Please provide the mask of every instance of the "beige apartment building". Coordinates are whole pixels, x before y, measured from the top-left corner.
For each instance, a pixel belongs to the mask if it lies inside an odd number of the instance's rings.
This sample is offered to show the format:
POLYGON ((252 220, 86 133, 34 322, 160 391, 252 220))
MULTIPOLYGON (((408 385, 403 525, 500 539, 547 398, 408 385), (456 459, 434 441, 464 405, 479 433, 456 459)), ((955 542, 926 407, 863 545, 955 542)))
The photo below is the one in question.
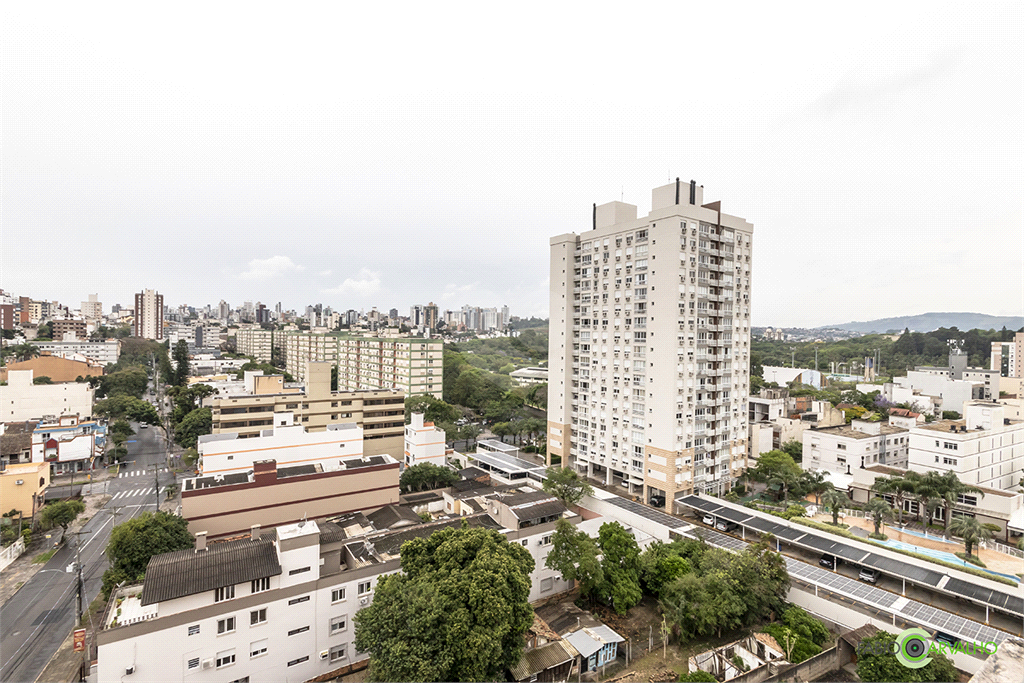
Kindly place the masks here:
POLYGON ((342 336, 338 339, 338 388, 353 390, 376 388, 392 388, 409 395, 429 394, 438 399, 442 399, 443 341, 421 338, 387 338, 342 336))
POLYGON ((548 418, 548 453, 561 456, 562 464, 649 501, 663 495, 669 510, 677 494, 693 492, 721 493, 727 491, 746 468, 750 334, 752 224, 722 212, 720 202, 703 204, 703 187, 677 182, 652 191, 652 210, 647 217, 637 219, 637 206, 616 202, 594 207, 593 229, 583 234, 564 234, 551 238, 548 418))
MULTIPOLYGON (((238 329, 235 334, 236 340, 236 350, 239 354, 254 357, 258 362, 272 363, 272 354, 275 338, 275 332, 271 330, 266 330, 259 328, 238 329)), ((277 333, 279 338, 283 333, 277 333)))
POLYGON ((310 362, 325 362, 336 366, 338 357, 338 346, 336 337, 329 335, 306 332, 291 332, 283 334, 277 342, 285 347, 285 365, 288 372, 295 380, 300 382, 305 380, 306 364, 310 362))
POLYGON ((304 393, 286 393, 281 383, 282 393, 261 393, 267 385, 281 376, 263 376, 252 393, 204 398, 204 406, 212 409, 212 434, 235 432, 242 438, 259 437, 263 430, 273 427, 273 413, 292 413, 295 424, 304 426, 309 432, 325 431, 328 424, 353 423, 364 429, 364 455, 392 454, 397 458, 404 449, 404 393, 391 389, 331 392, 331 364, 326 362, 310 362, 304 370, 305 388, 304 393))

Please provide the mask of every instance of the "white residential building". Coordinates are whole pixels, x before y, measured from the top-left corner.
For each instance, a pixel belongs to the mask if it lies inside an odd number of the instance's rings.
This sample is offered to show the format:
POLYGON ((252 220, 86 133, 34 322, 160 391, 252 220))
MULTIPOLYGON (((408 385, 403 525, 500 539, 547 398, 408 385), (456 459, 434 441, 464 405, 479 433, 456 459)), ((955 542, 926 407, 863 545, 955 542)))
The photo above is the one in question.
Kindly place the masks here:
POLYGON ((802 467, 806 470, 818 470, 841 475, 851 475, 853 469, 877 464, 903 468, 907 466, 910 433, 908 429, 890 424, 860 420, 853 420, 849 426, 845 425, 806 430, 803 434, 803 446, 802 467))
POLYGON ((245 328, 235 331, 236 349, 238 354, 252 357, 261 362, 271 363, 272 359, 272 354, 275 341, 282 342, 281 337, 284 333, 277 333, 279 339, 275 340, 275 332, 271 330, 266 330, 259 328, 245 328))
POLYGON ((279 468, 301 465, 321 465, 324 471, 332 471, 341 468, 340 459, 363 455, 363 428, 352 422, 328 424, 324 431, 307 432, 302 424, 295 424, 292 413, 273 413, 273 427, 262 430, 260 437, 239 439, 237 433, 209 434, 198 438, 199 468, 201 475, 221 475, 229 473, 244 473, 252 469, 255 461, 271 458, 277 461, 279 468))
POLYGON ((72 339, 63 341, 34 341, 33 344, 38 347, 41 352, 48 352, 54 356, 71 359, 77 354, 89 359, 104 366, 118 362, 120 352, 121 342, 115 339, 99 342, 72 339))
POLYGON ((406 467, 429 463, 439 466, 445 466, 446 444, 446 432, 430 422, 424 422, 424 414, 413 412, 411 416, 411 423, 405 427, 405 438, 404 461, 406 467))
POLYGON ((1014 490, 1019 486, 1024 465, 1024 422, 1006 416, 1006 407, 997 403, 985 401, 969 401, 962 406, 964 420, 940 420, 916 427, 910 431, 910 443, 909 468, 918 472, 936 471, 940 473, 952 471, 966 484, 1004 490, 1014 490))
MULTIPOLYGON (((556 571, 543 567, 557 520, 565 517, 593 536, 608 517, 583 521, 551 496, 528 486, 500 493, 481 490, 463 511, 441 521, 386 531, 334 522, 291 524, 264 531, 255 526, 250 538, 207 545, 204 534, 197 534, 197 548, 156 556, 150 561, 143 584, 124 587, 112 596, 98 636, 98 681, 162 680, 275 682, 282 680, 306 680, 327 674, 339 675, 368 656, 354 649, 354 616, 372 603, 379 577, 400 571, 400 548, 404 542, 445 528, 476 527, 495 530, 531 553, 535 562, 529 599, 535 602, 571 588, 556 571)), ((631 528, 642 548, 653 539, 631 528)))
POLYGON ((49 462, 53 473, 77 471, 84 471, 90 469, 94 458, 102 454, 105 446, 106 426, 93 420, 81 421, 77 415, 65 415, 54 420, 41 422, 36 425, 32 434, 32 462, 49 462))
MULTIPOLYGON (((337 338, 333 336, 308 332, 293 332, 282 335, 282 340, 274 340, 285 348, 285 360, 287 372, 298 382, 303 382, 306 378, 307 363, 312 362, 326 362, 335 367, 338 363, 338 351, 337 338)), ((342 389, 339 377, 339 389, 342 389)))
POLYGON ((548 383, 548 369, 539 367, 526 367, 511 372, 510 375, 514 384, 518 386, 525 386, 548 383))
POLYGON ((440 339, 413 338, 361 337, 342 335, 337 338, 338 390, 353 390, 391 388, 399 390, 410 396, 426 394, 442 399, 443 358, 443 343, 440 339))
POLYGON ((103 316, 102 309, 102 304, 98 299, 98 294, 88 294, 88 301, 81 302, 81 315, 90 323, 96 325, 101 324, 103 316))
POLYGON ((48 416, 56 417, 68 415, 77 415, 83 418, 92 415, 94 391, 89 384, 71 382, 45 385, 33 385, 33 370, 9 371, 7 385, 0 386, 0 422, 8 422, 38 419, 48 416))
POLYGON ((720 202, 703 204, 703 188, 677 182, 653 190, 651 214, 638 220, 635 206, 616 201, 594 208, 593 230, 579 235, 571 233, 552 237, 548 401, 548 454, 560 456, 563 465, 649 500, 657 494, 673 501, 678 492, 725 493, 742 473, 746 465, 750 335, 750 288, 753 226, 745 220, 722 213, 720 202))

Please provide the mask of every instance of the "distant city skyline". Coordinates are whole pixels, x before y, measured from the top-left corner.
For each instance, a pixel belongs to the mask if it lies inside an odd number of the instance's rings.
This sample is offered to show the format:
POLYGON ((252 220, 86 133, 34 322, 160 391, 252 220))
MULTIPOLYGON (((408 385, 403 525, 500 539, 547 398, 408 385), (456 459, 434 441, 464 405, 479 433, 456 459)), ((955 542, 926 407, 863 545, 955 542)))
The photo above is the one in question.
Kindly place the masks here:
POLYGON ((545 22, 529 11, 501 17, 503 31, 466 30, 486 17, 453 9, 321 6, 294 13, 244 12, 246 30, 222 32, 239 21, 239 10, 225 3, 203 8, 204 20, 137 5, 131 13, 80 4, 22 4, 8 7, 0 35, 11 58, 0 64, 3 109, 0 288, 77 304, 90 293, 127 306, 134 292, 155 288, 171 303, 258 300, 296 308, 317 300, 340 308, 395 307, 402 311, 417 303, 508 305, 517 315, 547 317, 549 235, 590 230, 591 206, 621 199, 649 213, 650 189, 680 177, 704 186, 706 201, 724 200, 723 211, 751 220, 757 245, 752 324, 809 327, 942 309, 1019 316, 1024 309, 1024 124, 1024 62, 1020 48, 1021 4, 937 5, 870 3, 853 13, 843 6, 810 6, 791 22, 773 6, 662 6, 653 12, 544 7, 545 22), (388 41, 402 50, 382 50, 376 31, 356 31, 339 42, 335 27, 388 25, 388 41), (130 29, 151 23, 164 28, 156 33, 130 29), (344 87, 325 86, 345 73, 344 87), (27 239, 43 240, 30 254, 27 239))

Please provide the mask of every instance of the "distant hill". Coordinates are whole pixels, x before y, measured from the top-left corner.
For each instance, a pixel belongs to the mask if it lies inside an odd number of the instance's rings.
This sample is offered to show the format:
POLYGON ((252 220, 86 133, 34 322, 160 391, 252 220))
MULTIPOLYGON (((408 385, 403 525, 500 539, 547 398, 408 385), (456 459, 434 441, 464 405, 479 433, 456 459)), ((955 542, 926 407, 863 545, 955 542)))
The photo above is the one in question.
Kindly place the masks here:
POLYGON ((963 312, 934 312, 917 315, 886 318, 861 322, 857 321, 841 324, 824 326, 816 329, 836 328, 865 333, 883 333, 889 330, 896 330, 901 332, 906 328, 919 332, 927 332, 942 328, 956 327, 961 330, 979 329, 983 330, 992 329, 1000 330, 1004 327, 1011 330, 1018 330, 1024 326, 1024 317, 1000 316, 963 312))

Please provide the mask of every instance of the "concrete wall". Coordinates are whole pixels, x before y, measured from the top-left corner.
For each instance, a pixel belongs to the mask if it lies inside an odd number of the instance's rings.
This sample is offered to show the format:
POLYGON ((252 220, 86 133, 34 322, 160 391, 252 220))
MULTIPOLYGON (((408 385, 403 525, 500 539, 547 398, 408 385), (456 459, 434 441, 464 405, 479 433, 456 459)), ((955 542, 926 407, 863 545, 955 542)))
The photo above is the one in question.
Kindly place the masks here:
POLYGON ((232 439, 199 441, 200 470, 203 475, 235 473, 243 473, 253 468, 253 463, 258 460, 275 459, 279 467, 322 463, 325 470, 337 468, 339 459, 361 456, 363 452, 363 430, 357 425, 336 425, 345 428, 309 433, 300 425, 275 427, 273 435, 249 439, 232 439))
POLYGON ((87 383, 69 383, 50 385, 33 385, 33 371, 28 371, 10 371, 8 379, 8 384, 0 387, 0 422, 14 422, 40 418, 45 415, 72 415, 77 414, 83 417, 92 416, 93 397, 94 393, 87 383))

